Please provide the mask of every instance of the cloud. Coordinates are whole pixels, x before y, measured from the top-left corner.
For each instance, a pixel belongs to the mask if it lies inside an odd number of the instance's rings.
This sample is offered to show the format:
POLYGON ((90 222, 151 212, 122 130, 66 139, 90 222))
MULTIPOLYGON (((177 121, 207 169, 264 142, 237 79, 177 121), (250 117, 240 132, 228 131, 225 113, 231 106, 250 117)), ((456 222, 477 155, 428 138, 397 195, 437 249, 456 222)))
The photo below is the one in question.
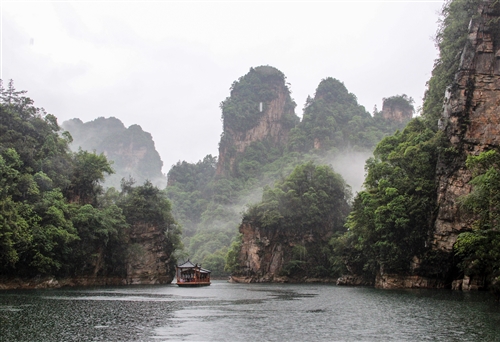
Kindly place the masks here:
POLYGON ((254 66, 271 65, 283 71, 291 85, 292 95, 298 105, 296 112, 299 116, 307 95, 312 95, 322 78, 331 77, 341 80, 369 112, 376 103, 380 109, 382 98, 404 93, 414 98, 419 106, 436 56, 436 50, 431 38, 437 30, 437 12, 444 2, 204 2, 186 3, 166 2, 75 2, 3 3, 2 56, 2 78, 14 80, 17 88, 27 90, 37 105, 56 115, 60 122, 76 117, 88 122, 100 116, 116 116, 127 126, 138 124, 152 135, 164 163, 164 173, 179 160, 195 162, 208 154, 217 155, 218 142, 222 128, 219 105, 228 95, 231 84, 254 66))

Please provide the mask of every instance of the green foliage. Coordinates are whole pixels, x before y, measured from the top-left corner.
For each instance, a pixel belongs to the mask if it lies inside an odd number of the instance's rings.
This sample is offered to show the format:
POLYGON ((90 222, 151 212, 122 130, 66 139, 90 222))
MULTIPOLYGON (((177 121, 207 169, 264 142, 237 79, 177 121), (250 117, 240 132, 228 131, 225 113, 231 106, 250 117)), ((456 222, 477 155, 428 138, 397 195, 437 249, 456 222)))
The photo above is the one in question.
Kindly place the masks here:
POLYGON ((204 258, 203 264, 202 264, 204 268, 211 270, 213 276, 226 276, 230 274, 225 271, 226 261, 226 255, 228 251, 228 247, 224 247, 220 249, 204 258))
POLYGON ((425 247, 430 225, 430 215, 436 207, 435 169, 437 161, 437 151, 441 143, 439 138, 419 119, 413 119, 404 130, 382 140, 378 145, 374 153, 375 157, 367 162, 367 176, 365 182, 365 191, 359 192, 354 201, 353 208, 347 220, 347 226, 349 230, 341 240, 331 243, 344 245, 340 249, 348 266, 354 273, 372 275, 381 269, 385 272, 405 272, 409 270, 410 262, 414 255, 421 256, 427 251, 425 247))
POLYGON ((213 181, 215 174, 217 159, 211 155, 207 155, 204 159, 199 161, 195 164, 184 162, 179 162, 171 168, 168 174, 169 185, 165 190, 166 196, 172 203, 172 214, 183 227, 183 234, 189 237, 195 234, 197 226, 202 219, 202 214, 207 211, 213 192, 213 181))
MULTIPOLYGON (((333 149, 342 150, 371 150, 383 136, 393 133, 396 129, 404 127, 405 123, 401 124, 388 121, 380 117, 372 118, 362 105, 358 104, 355 95, 349 92, 343 83, 331 77, 322 80, 318 86, 314 98, 307 98, 302 121, 292 130, 289 145, 289 149, 293 151, 307 152, 313 149, 324 151, 333 149)), ((397 102, 402 99, 405 104, 409 103, 410 99, 395 96, 386 100, 397 102)))
MULTIPOLYGON (((303 276, 322 277, 331 276, 335 273, 330 262, 332 251, 327 241, 323 241, 322 237, 344 231, 345 218, 349 211, 350 190, 340 175, 336 174, 329 166, 321 165, 317 166, 312 161, 296 167, 292 173, 282 181, 276 183, 274 188, 266 187, 261 202, 250 206, 243 216, 243 221, 267 231, 279 232, 288 236, 311 234, 314 238, 314 242, 298 241, 290 248, 284 251, 286 262, 280 274, 298 278, 303 276)), ((237 252, 232 252, 226 260, 233 262, 228 270, 237 269, 237 252)))
POLYGON ((231 273, 234 273, 238 271, 240 266, 239 265, 239 253, 241 249, 242 241, 242 236, 240 233, 234 240, 231 244, 226 254, 225 259, 225 266, 224 271, 231 273))
POLYGON ((0 146, 4 149, 13 148, 18 155, 21 163, 19 171, 24 174, 30 174, 38 172, 43 172, 52 180, 55 187, 65 188, 69 183, 71 168, 71 157, 68 153, 68 143, 71 137, 67 135, 59 136, 59 127, 54 116, 46 113, 43 109, 34 107, 32 99, 22 96, 25 91, 14 91, 12 80, 9 84, 9 88, 5 90, 0 81, 0 96, 3 100, 0 104, 0 146))
POLYGON ((298 166, 283 182, 278 182, 274 188, 265 188, 261 203, 249 207, 243 219, 245 221, 251 221, 256 225, 267 229, 275 228, 300 230, 321 228, 333 231, 342 229, 345 216, 349 210, 348 201, 351 195, 350 190, 343 180, 341 176, 337 174, 328 166, 317 166, 311 162, 298 166))
MULTIPOLYGON (((256 68, 251 68, 248 73, 240 78, 232 84, 230 96, 223 101, 220 106, 222 111, 222 118, 224 125, 224 132, 228 132, 228 130, 235 132, 244 132, 256 126, 263 114, 265 110, 260 111, 260 102, 265 106, 278 96, 278 90, 281 85, 285 83, 285 76, 281 71, 269 66, 261 66, 256 68)), ((288 95, 285 111, 287 114, 284 119, 286 124, 294 125, 298 120, 293 112, 295 104, 288 95)))
POLYGON ((78 272, 84 274, 91 274, 96 275, 101 274, 125 276, 125 271, 126 253, 128 241, 128 231, 129 225, 126 221, 121 209, 114 204, 100 208, 96 208, 89 204, 87 204, 78 208, 73 218, 74 227, 78 230, 79 240, 75 245, 75 252, 73 256, 73 263, 78 266, 78 272))
POLYGON ((458 70, 462 51, 465 45, 467 38, 468 28, 470 21, 477 13, 479 0, 462 0, 460 1, 447 1, 442 10, 442 20, 436 36, 436 44, 439 49, 439 58, 435 61, 431 79, 427 83, 428 88, 424 96, 423 111, 423 116, 427 124, 435 130, 437 130, 437 125, 442 111, 446 88, 452 84, 454 77, 458 70))
POLYGON ((414 112, 414 101, 412 97, 409 97, 405 94, 401 95, 397 95, 386 98, 383 99, 383 107, 385 108, 389 108, 393 109, 398 108, 402 110, 410 112, 414 112))
MULTIPOLYGON (((179 229, 171 216, 169 203, 159 190, 148 183, 141 187, 134 187, 131 182, 124 182, 125 190, 121 194, 110 188, 104 195, 101 184, 105 174, 113 172, 105 155, 82 151, 72 154, 67 147, 72 137, 66 132, 61 133, 55 117, 34 106, 32 100, 22 96, 25 92, 16 92, 11 81, 7 90, 0 86, 0 275, 27 277, 43 275, 68 276, 111 275, 126 276, 126 264, 134 249, 129 247, 129 225, 141 223, 160 225, 164 230, 167 242, 164 247, 171 253, 181 246, 179 229)), ((174 263, 175 259, 171 257, 170 262, 174 263)))
POLYGON ((175 222, 171 214, 171 205, 163 192, 162 192, 150 182, 146 181, 143 186, 130 186, 130 184, 122 183, 122 192, 123 196, 118 203, 122 209, 129 223, 143 223, 163 227, 167 230, 169 226, 174 225, 175 222))
POLYGON ((114 173, 106 157, 102 154, 99 155, 85 151, 79 149, 79 152, 74 154, 74 171, 71 180, 71 185, 69 188, 69 195, 73 200, 82 204, 92 203, 95 204, 97 196, 103 194, 103 187, 98 183, 104 181, 105 173, 110 174, 114 173))
POLYGON ((491 278, 500 276, 500 155, 496 150, 490 150, 481 153, 477 156, 468 156, 466 166, 471 170, 473 177, 470 183, 472 187, 471 193, 460 200, 463 210, 473 218, 472 230, 460 234, 454 247, 455 254, 461 259, 459 266, 466 275, 491 278))
POLYGON ((500 156, 498 152, 494 150, 489 150, 477 156, 468 156, 466 163, 467 167, 472 170, 473 178, 470 182, 474 190, 462 200, 462 204, 465 209, 476 216, 475 227, 482 230, 500 230, 500 156))

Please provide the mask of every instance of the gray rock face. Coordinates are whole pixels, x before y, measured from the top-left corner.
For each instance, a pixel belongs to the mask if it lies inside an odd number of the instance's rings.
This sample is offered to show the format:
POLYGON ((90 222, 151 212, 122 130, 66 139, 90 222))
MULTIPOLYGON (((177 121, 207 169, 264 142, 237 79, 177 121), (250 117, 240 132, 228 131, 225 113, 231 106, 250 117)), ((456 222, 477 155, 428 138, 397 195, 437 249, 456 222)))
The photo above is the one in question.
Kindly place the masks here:
POLYGON ((127 284, 164 284, 172 282, 175 272, 174 263, 170 260, 172 251, 168 251, 165 247, 167 238, 162 230, 158 227, 147 224, 137 224, 132 227, 130 236, 130 240, 132 248, 127 266, 127 276, 126 280, 127 284))
POLYGON ((468 42, 463 50, 459 72, 456 75, 454 83, 449 89, 440 124, 440 128, 444 131, 454 151, 451 155, 442 154, 438 164, 438 212, 432 242, 434 249, 451 252, 456 241, 458 234, 471 229, 470 218, 465 217, 461 211, 457 201, 459 197, 470 193, 471 187, 468 183, 471 178, 470 171, 465 168, 465 161, 468 155, 476 155, 485 150, 500 146, 500 113, 498 109, 500 102, 500 46, 497 20, 500 18, 499 6, 491 1, 485 1, 480 4, 479 16, 470 23, 468 42))

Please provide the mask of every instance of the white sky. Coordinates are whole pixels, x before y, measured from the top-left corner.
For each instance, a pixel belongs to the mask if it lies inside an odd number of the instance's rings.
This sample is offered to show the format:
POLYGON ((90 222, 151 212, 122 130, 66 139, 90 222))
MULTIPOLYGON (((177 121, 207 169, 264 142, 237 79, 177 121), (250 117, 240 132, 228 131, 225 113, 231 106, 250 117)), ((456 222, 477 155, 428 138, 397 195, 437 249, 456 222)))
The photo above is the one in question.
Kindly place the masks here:
POLYGON ((439 11, 445 1, 188 1, 72 1, 0 1, 2 9, 1 32, 1 79, 13 79, 17 90, 26 90, 37 106, 42 107, 57 117, 60 123, 76 117, 85 122, 101 116, 119 118, 127 127, 137 123, 146 131, 151 133, 164 164, 164 174, 179 160, 196 162, 208 154, 218 155, 218 144, 222 128, 219 105, 229 94, 230 85, 254 66, 273 65, 286 75, 297 105, 296 112, 300 117, 307 95, 313 95, 321 79, 332 77, 340 79, 370 113, 375 105, 381 110, 382 98, 404 93, 413 97, 419 107, 437 54, 433 38, 438 26, 439 11))

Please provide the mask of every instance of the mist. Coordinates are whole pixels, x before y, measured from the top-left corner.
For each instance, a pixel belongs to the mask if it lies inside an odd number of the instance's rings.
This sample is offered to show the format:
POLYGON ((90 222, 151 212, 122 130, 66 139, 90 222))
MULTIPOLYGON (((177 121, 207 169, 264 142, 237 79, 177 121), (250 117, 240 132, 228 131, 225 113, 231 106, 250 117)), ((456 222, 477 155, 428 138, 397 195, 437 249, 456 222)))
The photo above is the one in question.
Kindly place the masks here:
POLYGON ((335 172, 339 173, 350 187, 354 196, 363 189, 363 185, 366 174, 365 169, 366 160, 374 156, 371 152, 341 152, 328 159, 327 163, 332 166, 335 172))

